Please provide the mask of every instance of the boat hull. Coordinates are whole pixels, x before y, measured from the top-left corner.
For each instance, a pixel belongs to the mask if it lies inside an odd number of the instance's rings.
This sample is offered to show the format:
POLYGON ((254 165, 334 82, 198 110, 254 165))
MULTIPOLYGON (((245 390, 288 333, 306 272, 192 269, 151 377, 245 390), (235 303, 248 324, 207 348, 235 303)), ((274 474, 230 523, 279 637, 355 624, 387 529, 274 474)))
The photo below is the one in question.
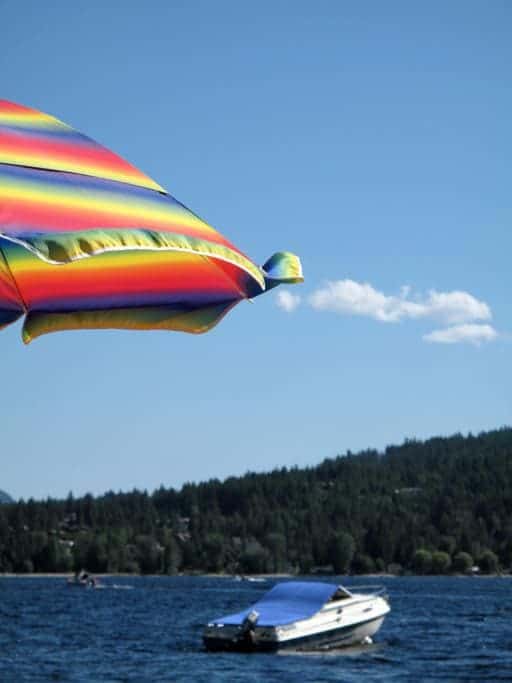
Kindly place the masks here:
POLYGON ((381 627, 385 614, 356 624, 345 625, 328 631, 281 640, 277 637, 273 640, 266 638, 242 638, 232 637, 227 633, 223 636, 206 633, 203 637, 204 646, 210 651, 257 652, 274 652, 280 650, 305 651, 323 649, 333 649, 363 643, 367 638, 371 638, 381 627))

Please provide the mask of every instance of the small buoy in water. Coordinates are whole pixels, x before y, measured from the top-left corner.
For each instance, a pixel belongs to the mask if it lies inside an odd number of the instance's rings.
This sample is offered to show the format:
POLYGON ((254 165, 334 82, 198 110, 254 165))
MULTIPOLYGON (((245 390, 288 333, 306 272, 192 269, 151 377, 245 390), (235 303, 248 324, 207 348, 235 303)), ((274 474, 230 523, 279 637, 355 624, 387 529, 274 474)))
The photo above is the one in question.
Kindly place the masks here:
POLYGON ((373 641, 371 637, 369 636, 367 636, 363 639, 362 643, 365 645, 369 645, 373 644, 373 641))

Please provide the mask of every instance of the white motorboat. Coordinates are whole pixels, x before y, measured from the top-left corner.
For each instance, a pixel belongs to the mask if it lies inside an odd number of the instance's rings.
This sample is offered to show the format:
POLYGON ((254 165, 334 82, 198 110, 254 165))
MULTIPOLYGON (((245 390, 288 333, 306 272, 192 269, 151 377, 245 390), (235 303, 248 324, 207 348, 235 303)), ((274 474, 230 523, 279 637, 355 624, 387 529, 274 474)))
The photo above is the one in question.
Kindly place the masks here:
POLYGON ((385 590, 379 587, 356 587, 353 592, 342 586, 321 582, 291 581, 277 584, 256 603, 244 611, 217 619, 207 625, 203 635, 204 644, 208 650, 254 651, 272 651, 284 648, 300 650, 332 648, 371 642, 371 637, 377 632, 390 608, 385 590))

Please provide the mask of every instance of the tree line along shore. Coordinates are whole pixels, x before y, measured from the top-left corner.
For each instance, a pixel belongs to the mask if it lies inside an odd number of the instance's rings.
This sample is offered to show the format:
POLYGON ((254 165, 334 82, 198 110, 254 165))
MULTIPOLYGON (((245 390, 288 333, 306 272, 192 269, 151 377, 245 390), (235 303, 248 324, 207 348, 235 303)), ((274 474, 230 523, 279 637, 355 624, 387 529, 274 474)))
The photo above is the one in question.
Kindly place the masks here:
POLYGON ((326 459, 315 467, 283 469, 184 486, 179 490, 162 487, 150 494, 144 491, 77 497, 70 495, 64 500, 30 500, 0 505, 0 573, 22 574, 68 572, 84 568, 96 573, 161 574, 190 573, 262 574, 333 573, 337 574, 404 573, 437 574, 462 573, 509 573, 512 569, 512 429, 505 428, 472 436, 435 437, 426 441, 406 440, 402 445, 326 459))

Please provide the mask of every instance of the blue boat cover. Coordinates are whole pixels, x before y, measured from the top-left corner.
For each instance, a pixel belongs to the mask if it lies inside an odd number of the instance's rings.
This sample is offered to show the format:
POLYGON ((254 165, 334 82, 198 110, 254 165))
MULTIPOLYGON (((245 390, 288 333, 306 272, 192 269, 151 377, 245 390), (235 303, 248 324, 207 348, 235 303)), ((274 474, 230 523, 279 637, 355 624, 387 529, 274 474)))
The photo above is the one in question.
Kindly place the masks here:
POLYGON ((320 610, 336 591, 337 585, 319 582, 303 582, 291 581, 277 584, 257 602, 244 611, 214 620, 213 624, 234 625, 241 625, 250 612, 256 610, 259 615, 257 626, 274 626, 283 625, 311 617, 320 610))

